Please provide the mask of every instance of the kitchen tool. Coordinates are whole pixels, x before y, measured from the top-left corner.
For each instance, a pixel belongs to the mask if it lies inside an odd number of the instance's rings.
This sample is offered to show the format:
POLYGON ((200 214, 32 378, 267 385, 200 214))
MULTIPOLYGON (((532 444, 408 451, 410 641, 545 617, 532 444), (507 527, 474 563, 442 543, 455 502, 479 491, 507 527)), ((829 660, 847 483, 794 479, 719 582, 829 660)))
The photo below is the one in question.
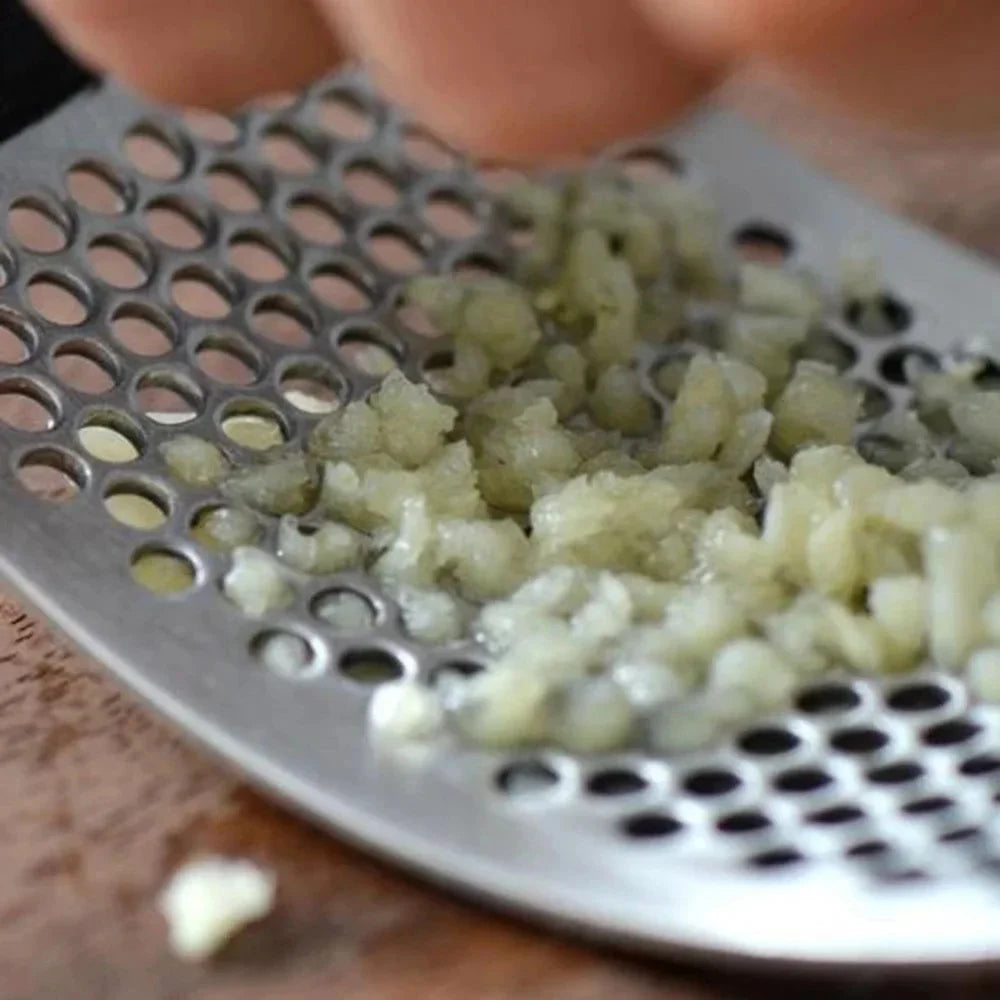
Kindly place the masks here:
MULTIPOLYGON (((245 618, 217 592, 226 559, 193 541, 189 526, 214 497, 172 485, 156 451, 177 425, 238 451, 226 433, 248 417, 296 442, 330 402, 367 391, 385 362, 416 376, 441 349, 397 309, 401 262, 427 269, 503 267, 512 235, 494 207, 493 181, 381 102, 357 72, 326 79, 288 102, 252 108, 229 119, 172 114, 67 70, 24 128, 25 113, 9 115, 0 155, 0 419, 16 422, 0 435, 0 568, 18 590, 163 715, 281 800, 355 842, 469 895, 549 924, 657 954, 866 966, 995 962, 1000 956, 1000 888, 990 873, 999 860, 1000 712, 972 702, 960 681, 933 669, 886 683, 846 678, 803 689, 795 713, 761 722, 715 751, 670 760, 639 752, 588 758, 545 752, 497 754, 467 749, 385 756, 374 752, 365 735, 366 702, 378 677, 461 668, 477 651, 424 647, 402 633, 394 606, 362 575, 319 578, 289 610, 255 622, 245 618), (129 566, 147 552, 161 556, 193 585, 178 595, 158 597, 134 583, 129 566), (303 638, 301 670, 281 677, 260 663, 260 641, 275 630, 303 638), (337 632, 323 618, 352 594, 371 625, 337 632), (152 531, 120 524, 122 496, 147 502, 152 531), (245 384, 220 384, 207 359, 221 355, 245 384)), ((736 117, 710 108, 666 136, 652 136, 610 152, 636 170, 684 169, 708 183, 733 239, 789 255, 787 263, 832 278, 844 245, 864 235, 886 266, 882 337, 855 330, 850 313, 826 317, 827 349, 868 387, 871 413, 903 403, 908 357, 928 358, 959 340, 995 330, 1000 276, 993 267, 873 208, 801 164, 736 117)))

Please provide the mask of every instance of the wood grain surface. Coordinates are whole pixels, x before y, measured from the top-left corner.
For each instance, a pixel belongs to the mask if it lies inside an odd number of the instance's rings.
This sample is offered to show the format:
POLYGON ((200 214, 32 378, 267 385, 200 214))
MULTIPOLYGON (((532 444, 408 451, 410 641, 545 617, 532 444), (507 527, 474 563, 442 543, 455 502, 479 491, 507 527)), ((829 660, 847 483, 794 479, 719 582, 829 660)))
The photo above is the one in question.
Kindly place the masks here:
MULTIPOLYGON (((0 596, 0 995, 11 1000, 172 1000, 186 996, 200 1000, 507 1000, 712 1000, 784 996, 984 998, 1000 996, 1000 978, 955 974, 936 981, 822 980, 644 962, 571 943, 466 905, 394 872, 277 810, 176 738, 107 679, 100 668, 72 650, 12 598, 0 596), (202 850, 247 855, 275 868, 281 884, 276 910, 203 968, 184 965, 170 956, 154 899, 167 874, 183 859, 202 850)), ((1000 254, 1000 143, 959 148, 881 135, 819 116, 772 80, 757 75, 728 88, 726 100, 766 123, 815 160, 879 200, 987 253, 1000 254)))

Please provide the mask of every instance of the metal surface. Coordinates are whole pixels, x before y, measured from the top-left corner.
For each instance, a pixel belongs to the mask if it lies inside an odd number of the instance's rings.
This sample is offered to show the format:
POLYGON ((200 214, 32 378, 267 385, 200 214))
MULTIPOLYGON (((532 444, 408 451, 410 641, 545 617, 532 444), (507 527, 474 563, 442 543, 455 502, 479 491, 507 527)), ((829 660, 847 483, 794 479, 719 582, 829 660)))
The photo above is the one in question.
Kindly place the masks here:
MULTIPOLYGON (((357 394, 375 381, 353 367, 345 330, 379 339, 414 376, 437 346, 402 325, 394 310, 396 278, 367 257, 368 237, 386 224, 402 228, 433 269, 506 253, 487 189, 461 162, 427 171, 407 155, 447 155, 421 143, 354 78, 325 82, 289 108, 249 111, 228 144, 214 145, 114 90, 82 97, 0 149, 0 206, 29 195, 64 224, 68 246, 54 253, 29 253, 7 230, 0 318, 30 345, 29 359, 0 367, 0 396, 23 393, 45 404, 54 426, 38 432, 6 430, 0 439, 0 566, 18 589, 163 714, 291 805, 385 856, 474 895, 548 922, 654 952, 831 964, 935 964, 1000 960, 1000 898, 988 870, 1000 843, 994 798, 1000 788, 1000 712, 970 702, 957 680, 930 672, 885 686, 851 679, 803 694, 798 713, 768 722, 715 752, 667 760, 635 753, 587 760, 545 753, 514 758, 457 748, 421 757, 379 759, 365 739, 366 687, 341 672, 346 654, 375 651, 401 671, 426 673, 462 652, 426 648, 403 635, 394 609, 365 578, 350 576, 304 584, 289 611, 251 623, 217 595, 224 561, 193 542, 190 519, 211 495, 180 492, 167 481, 155 448, 172 430, 148 415, 163 406, 144 390, 172 385, 196 414, 184 428, 219 440, 225 415, 268 407, 294 441, 310 424, 280 391, 289 365, 357 394), (128 568, 134 553, 150 545, 183 554, 196 571, 196 586, 178 597, 156 598, 133 583, 128 568), (277 627, 307 638, 315 660, 299 679, 264 670, 250 651, 256 636, 277 627), (81 160, 117 179, 123 201, 117 214, 88 213, 67 196, 66 170, 81 160), (362 593, 378 614, 371 630, 335 634, 313 612, 317 596, 333 587, 362 593), (121 137, 137 124, 175 150, 181 170, 174 181, 151 179, 128 167, 121 137), (92 276, 86 247, 112 233, 147 274, 133 291, 114 290, 92 276), (288 274, 273 282, 253 283, 226 264, 232 238, 250 232, 278 250, 288 274), (301 195, 326 203, 340 218, 345 237, 336 247, 313 246, 290 229, 288 207, 301 195), (188 251, 168 248, 150 236, 145 208, 165 195, 198 225, 205 245, 188 251), (122 486, 159 499, 168 517, 156 532, 135 532, 109 517, 101 498, 122 486), (195 351, 203 335, 234 348, 258 376, 246 387, 223 387, 196 368, 195 351), (112 316, 157 315, 172 342, 161 357, 138 357, 111 336, 112 316), (323 96, 333 87, 370 113, 374 134, 353 140, 333 137, 318 125, 323 96), (434 235, 423 210, 434 192, 448 192, 480 222, 482 233, 458 240, 434 235), (43 272, 84 302, 87 319, 68 327, 47 322, 30 304, 43 272), (80 492, 62 504, 27 493, 15 473, 26 458, 71 472, 80 492), (253 331, 260 301, 280 302, 309 328, 307 347, 284 348, 253 331), (262 198, 258 209, 237 213, 214 205, 207 178, 219 162, 243 173, 262 198), (105 367, 114 386, 90 396, 61 384, 57 359, 70 343, 105 367), (218 320, 194 320, 174 305, 171 288, 176 276, 205 279, 228 302, 218 320), (372 300, 355 314, 312 295, 309 276, 345 267, 372 300), (78 431, 94 420, 125 433, 140 455, 116 466, 89 457, 78 431), (356 163, 379 166, 397 193, 381 208, 358 203, 345 176, 356 163), (298 136, 316 160, 301 176, 269 168, 265 138, 298 136)), ((912 325, 892 338, 864 338, 831 315, 828 333, 858 354, 851 373, 879 385, 896 402, 903 391, 883 378, 886 354, 910 343, 941 347, 993 329, 1000 276, 991 267, 855 200, 725 114, 710 111, 669 137, 669 147, 711 186, 729 232, 750 221, 776 224, 795 238, 794 264, 829 275, 846 241, 865 233, 885 261, 891 290, 912 311, 912 325)))

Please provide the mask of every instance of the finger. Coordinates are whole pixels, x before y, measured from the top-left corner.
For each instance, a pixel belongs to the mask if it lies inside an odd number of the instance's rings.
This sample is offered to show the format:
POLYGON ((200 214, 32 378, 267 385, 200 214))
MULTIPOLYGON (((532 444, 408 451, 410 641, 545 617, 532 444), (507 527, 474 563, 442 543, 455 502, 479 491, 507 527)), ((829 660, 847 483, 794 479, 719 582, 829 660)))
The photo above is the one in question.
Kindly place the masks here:
POLYGON ((629 3, 604 0, 507 0, 501 3, 482 3, 478 0, 321 0, 333 20, 371 62, 376 78, 389 95, 402 101, 451 141, 484 155, 522 157, 579 152, 616 137, 653 126, 681 110, 713 83, 716 67, 712 61, 694 62, 648 25, 629 3))
POLYGON ((230 107, 261 94, 296 88, 330 68, 341 55, 328 25, 312 4, 301 0, 162 0, 153 3, 134 0, 29 0, 33 7, 50 25, 58 37, 85 62, 122 80, 126 85, 157 99, 179 104, 230 107))
POLYGON ((975 130, 1000 122, 1000 104, 994 99, 1000 82, 1000 5, 993 0, 949 0, 943 3, 920 0, 645 0, 637 1, 674 38, 681 38, 707 58, 731 59, 750 54, 771 57, 810 89, 846 108, 916 130, 975 130))

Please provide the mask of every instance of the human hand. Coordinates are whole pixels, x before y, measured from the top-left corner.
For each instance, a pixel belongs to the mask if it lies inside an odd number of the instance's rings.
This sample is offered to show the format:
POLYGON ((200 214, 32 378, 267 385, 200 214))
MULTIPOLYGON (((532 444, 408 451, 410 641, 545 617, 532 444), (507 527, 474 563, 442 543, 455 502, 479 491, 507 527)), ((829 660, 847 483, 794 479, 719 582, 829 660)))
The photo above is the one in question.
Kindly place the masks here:
POLYGON ((258 95, 304 84, 351 52, 366 60, 383 89, 454 143, 485 155, 530 158, 584 151, 611 139, 658 124, 684 109, 744 60, 763 58, 775 62, 818 95, 862 114, 921 129, 978 129, 1000 122, 1000 4, 989 0, 440 0, 29 0, 63 40, 86 61, 153 97, 182 104, 225 107, 258 95))

